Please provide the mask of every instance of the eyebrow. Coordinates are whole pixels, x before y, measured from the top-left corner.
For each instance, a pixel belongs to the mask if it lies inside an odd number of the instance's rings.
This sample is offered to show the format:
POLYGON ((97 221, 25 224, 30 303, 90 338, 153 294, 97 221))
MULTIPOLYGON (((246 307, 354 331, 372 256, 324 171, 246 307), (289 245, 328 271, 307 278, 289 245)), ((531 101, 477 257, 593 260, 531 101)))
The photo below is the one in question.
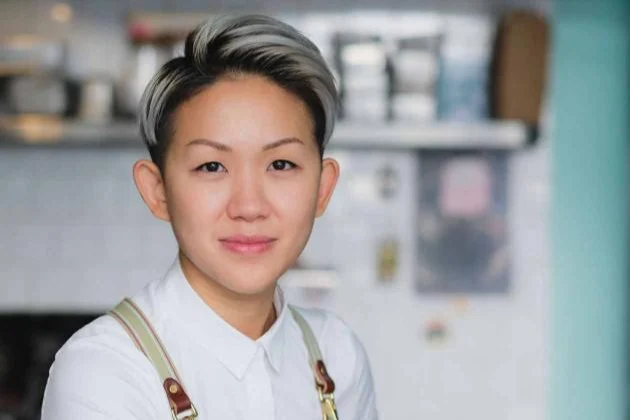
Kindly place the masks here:
POLYGON ((225 151, 227 152, 232 151, 232 148, 226 145, 212 140, 206 139, 197 139, 190 141, 186 146, 190 146, 203 145, 207 146, 212 147, 220 151, 225 151))
POLYGON ((276 148, 284 145, 289 144, 295 143, 304 145, 303 141, 295 137, 291 137, 287 138, 284 138, 263 146, 263 150, 268 150, 276 148))
MULTIPOLYGON (((212 147, 220 151, 230 152, 232 149, 231 147, 222 143, 218 142, 208 139, 196 139, 191 141, 186 145, 189 146, 202 145, 212 147)), ((294 137, 287 137, 289 138, 284 138, 265 145, 262 148, 264 151, 280 147, 284 145, 289 144, 295 143, 304 145, 304 142, 298 138, 294 137)))

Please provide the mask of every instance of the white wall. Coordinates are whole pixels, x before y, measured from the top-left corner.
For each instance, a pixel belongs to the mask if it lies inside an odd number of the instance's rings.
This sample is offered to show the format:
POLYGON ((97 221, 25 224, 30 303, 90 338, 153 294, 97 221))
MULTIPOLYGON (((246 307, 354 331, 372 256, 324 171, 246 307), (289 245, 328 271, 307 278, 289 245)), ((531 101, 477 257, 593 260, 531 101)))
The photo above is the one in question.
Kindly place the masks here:
MULTIPOLYGON (((522 420, 542 419, 544 414, 547 263, 548 151, 544 146, 514 153, 510 165, 510 238, 512 242, 512 286, 508 295, 439 297, 417 294, 413 288, 415 251, 413 227, 418 185, 418 161, 412 153, 330 150, 342 163, 343 174, 328 214, 318 221, 301 262, 310 267, 335 266, 338 287, 327 293, 288 288, 287 294, 294 302, 331 308, 350 324, 364 342, 372 362, 383 419, 437 418, 447 420, 471 418, 522 420), (376 256, 378 241, 385 235, 393 234, 401 240, 399 274, 395 282, 387 286, 377 282, 376 256), (387 162, 399 169, 402 183, 400 193, 390 202, 377 199, 364 184, 387 162), (438 346, 423 338, 427 322, 437 318, 446 324, 448 337, 438 346)), ((156 276, 161 275, 174 257, 175 245, 168 226, 153 219, 140 200, 131 179, 131 163, 144 153, 136 148, 72 149, 2 148, 0 155, 0 196, 2 200, 0 216, 0 308, 5 311, 33 308, 38 311, 103 311, 156 276)))
MULTIPOLYGON (((336 254, 335 262, 340 268, 338 289, 320 301, 338 313, 355 328, 365 344, 372 361, 383 419, 438 419, 449 420, 470 419, 522 420, 543 419, 545 410, 546 306, 548 280, 547 215, 549 196, 548 151, 544 146, 533 150, 514 152, 509 166, 510 190, 509 232, 512 248, 512 268, 511 289, 507 295, 485 296, 460 295, 439 297, 417 294, 414 290, 415 233, 413 229, 418 184, 418 162, 412 154, 396 153, 365 156, 364 162, 356 161, 356 152, 340 154, 346 175, 334 199, 329 219, 321 221, 324 231, 316 230, 311 244, 336 254), (352 179, 368 176, 386 162, 391 162, 408 177, 395 204, 361 202, 351 190, 352 179), (400 275, 391 285, 378 284, 375 257, 378 241, 383 234, 392 232, 402 241, 400 275), (443 320, 447 329, 447 338, 437 345, 424 339, 426 324, 435 319, 443 320)), ((313 299, 296 291, 293 297, 307 303, 313 299)), ((318 254, 316 250, 308 248, 305 255, 318 254)))

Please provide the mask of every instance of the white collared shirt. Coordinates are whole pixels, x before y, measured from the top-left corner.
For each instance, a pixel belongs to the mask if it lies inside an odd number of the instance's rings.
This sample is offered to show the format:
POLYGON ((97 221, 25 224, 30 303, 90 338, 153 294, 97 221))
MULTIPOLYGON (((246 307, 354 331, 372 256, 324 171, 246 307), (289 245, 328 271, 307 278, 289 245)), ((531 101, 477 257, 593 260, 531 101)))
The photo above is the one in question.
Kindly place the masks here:
MULTIPOLYGON (((150 283, 133 299, 146 314, 169 353, 191 400, 199 412, 199 420, 321 420, 322 415, 307 352, 299 326, 292 317, 278 287, 274 304, 279 313, 275 324, 258 340, 252 340, 229 325, 205 304, 188 283, 177 260, 164 278, 150 283)), ((155 368, 135 346, 125 331, 112 316, 104 315, 75 333, 59 351, 51 368, 43 402, 42 420, 133 420, 171 419, 169 404, 155 368)), ((298 309, 313 329, 329 373, 336 385, 335 397, 340 420, 377 420, 371 371, 363 346, 346 324, 330 313, 320 310, 298 309)))

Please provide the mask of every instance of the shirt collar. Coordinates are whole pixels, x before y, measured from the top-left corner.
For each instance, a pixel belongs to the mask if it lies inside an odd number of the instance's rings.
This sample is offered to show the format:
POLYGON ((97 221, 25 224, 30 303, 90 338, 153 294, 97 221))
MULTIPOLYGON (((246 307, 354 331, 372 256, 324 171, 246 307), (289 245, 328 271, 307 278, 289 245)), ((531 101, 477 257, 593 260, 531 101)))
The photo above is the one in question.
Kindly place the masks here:
POLYGON ((287 305, 281 289, 277 286, 274 298, 274 303, 277 313, 277 319, 269 330, 257 340, 253 340, 234 328, 225 321, 208 306, 190 285, 183 271, 178 257, 164 277, 163 289, 168 313, 180 326, 192 334, 192 338, 196 344, 202 345, 212 352, 223 365, 238 379, 242 380, 259 347, 264 350, 270 365, 277 372, 281 369, 284 352, 286 323, 287 305))
POLYGON ((277 286, 274 298, 274 305, 276 309, 277 319, 268 331, 261 337, 257 341, 264 349, 270 364, 275 371, 279 372, 282 367, 282 362, 284 359, 284 352, 286 337, 287 322, 285 320, 289 311, 283 292, 279 286, 277 286))

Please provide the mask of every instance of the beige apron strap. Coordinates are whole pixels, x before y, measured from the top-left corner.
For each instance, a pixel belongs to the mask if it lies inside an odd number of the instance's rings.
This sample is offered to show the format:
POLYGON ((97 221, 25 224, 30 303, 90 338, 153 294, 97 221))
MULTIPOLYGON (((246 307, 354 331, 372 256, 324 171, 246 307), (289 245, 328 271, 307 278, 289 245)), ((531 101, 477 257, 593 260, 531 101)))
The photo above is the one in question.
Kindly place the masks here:
POLYGON ((172 362, 158 336, 142 311, 131 299, 126 298, 116 306, 116 308, 109 312, 124 328, 137 346, 147 357, 155 367, 161 380, 171 408, 172 418, 176 420, 192 420, 197 418, 197 412, 181 384, 181 381, 172 362))
POLYGON ((335 383, 329 375, 325 366, 318 343, 312 330, 307 322, 298 311, 293 306, 288 305, 293 317, 302 331, 303 338, 308 351, 310 364, 313 370, 314 375, 323 415, 323 420, 338 420, 334 398, 335 383))

